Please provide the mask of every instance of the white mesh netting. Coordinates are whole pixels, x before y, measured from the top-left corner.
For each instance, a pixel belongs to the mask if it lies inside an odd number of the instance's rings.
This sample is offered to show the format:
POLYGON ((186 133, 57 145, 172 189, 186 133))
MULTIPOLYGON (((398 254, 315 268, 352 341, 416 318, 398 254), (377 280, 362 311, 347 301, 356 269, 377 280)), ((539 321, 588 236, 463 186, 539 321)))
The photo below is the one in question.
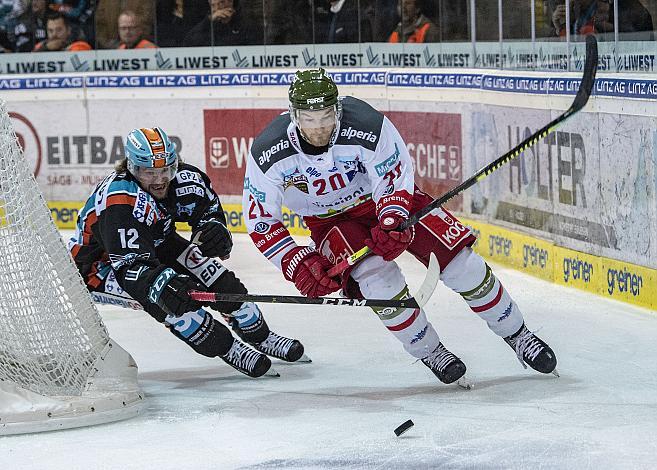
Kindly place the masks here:
POLYGON ((20 149, 5 102, 0 99, 0 435, 62 429, 125 419, 139 414, 143 398, 137 379, 137 367, 132 357, 111 339, 50 215, 49 210, 29 166, 20 149))
POLYGON ((43 395, 81 395, 93 364, 109 340, 109 336, 51 217, 45 201, 19 146, 4 102, 0 101, 0 379, 12 381, 24 388, 43 395))

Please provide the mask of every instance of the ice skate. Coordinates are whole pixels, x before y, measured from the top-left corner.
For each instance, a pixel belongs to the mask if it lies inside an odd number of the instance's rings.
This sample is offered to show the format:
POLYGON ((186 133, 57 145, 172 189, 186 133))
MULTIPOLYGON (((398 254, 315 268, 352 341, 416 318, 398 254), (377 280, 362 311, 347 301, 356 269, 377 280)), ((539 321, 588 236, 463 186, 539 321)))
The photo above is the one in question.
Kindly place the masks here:
POLYGON ((279 335, 271 331, 262 317, 257 323, 245 331, 238 324, 235 318, 228 315, 224 315, 225 319, 236 334, 244 341, 252 346, 259 351, 269 356, 288 362, 312 362, 310 358, 304 354, 304 348, 300 341, 279 335))
POLYGON ((269 334, 265 340, 259 343, 252 343, 252 346, 259 351, 269 356, 274 357, 289 362, 312 362, 309 357, 304 354, 304 347, 298 340, 285 337, 270 331, 269 334))
POLYGON ((514 334, 503 339, 515 352, 523 367, 529 366, 536 371, 547 374, 552 373, 557 376, 560 376, 556 370, 557 361, 556 356, 551 348, 543 341, 526 328, 524 322, 520 329, 514 334))
MULTIPOLYGON (((442 382, 446 384, 450 384, 457 381, 463 377, 466 371, 466 366, 461 360, 448 350, 445 347, 441 342, 431 354, 421 360, 434 374, 442 382)), ((458 384, 466 388, 471 388, 471 386, 464 385, 458 384)))
POLYGON ((271 360, 265 355, 252 349, 245 344, 235 338, 229 351, 225 354, 220 356, 222 360, 235 369, 251 377, 256 378, 265 375, 277 377, 280 375, 272 368, 271 360))

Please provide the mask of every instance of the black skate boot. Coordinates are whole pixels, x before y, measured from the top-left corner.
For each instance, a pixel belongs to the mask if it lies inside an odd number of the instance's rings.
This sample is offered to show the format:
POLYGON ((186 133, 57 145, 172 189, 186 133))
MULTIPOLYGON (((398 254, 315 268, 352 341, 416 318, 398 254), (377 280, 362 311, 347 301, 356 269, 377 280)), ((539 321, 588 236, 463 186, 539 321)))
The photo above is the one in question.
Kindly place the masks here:
POLYGON ((237 321, 232 317, 228 315, 223 316, 236 334, 243 340, 259 351, 269 356, 289 362, 313 362, 304 353, 304 348, 300 341, 282 336, 275 333, 270 330, 266 322, 262 317, 252 326, 247 331, 240 328, 237 321))
POLYGON ((441 342, 431 354, 421 360, 436 376, 442 382, 446 384, 450 384, 460 379, 466 373, 466 366, 461 360, 448 350, 445 347, 441 342))
POLYGON ((252 343, 253 347, 259 351, 270 356, 289 362, 294 362, 298 361, 303 362, 312 362, 304 353, 304 346, 297 340, 284 337, 270 331, 269 334, 265 340, 259 343, 252 343))
MULTIPOLYGON (((252 349, 237 339, 234 339, 233 343, 229 351, 220 357, 225 362, 232 367, 250 377, 256 378, 266 374, 271 370, 271 361, 267 356, 252 349)), ((279 376, 273 369, 268 375, 279 376)))
POLYGON ((515 351, 518 358, 525 369, 528 365, 533 369, 539 372, 547 374, 552 373, 558 376, 556 369, 557 361, 556 356, 551 348, 543 341, 526 328, 524 322, 520 329, 514 334, 503 339, 515 351))

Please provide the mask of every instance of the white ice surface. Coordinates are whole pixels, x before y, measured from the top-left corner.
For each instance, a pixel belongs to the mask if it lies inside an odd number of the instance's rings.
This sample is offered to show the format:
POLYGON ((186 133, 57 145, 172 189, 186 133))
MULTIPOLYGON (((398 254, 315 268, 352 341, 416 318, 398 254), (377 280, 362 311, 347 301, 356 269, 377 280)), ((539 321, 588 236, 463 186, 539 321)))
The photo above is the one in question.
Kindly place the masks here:
MULTIPOLYGON (((218 360, 200 357, 144 313, 104 307, 100 309, 113 338, 132 354, 139 365, 141 383, 148 398, 143 415, 128 421, 81 429, 0 438, 0 468, 8 470, 31 469, 271 469, 275 468, 388 469, 554 469, 657 469, 657 313, 558 286, 497 266, 496 272, 523 310, 529 328, 534 329, 556 350, 561 378, 522 369, 511 349, 485 326, 459 297, 440 284, 426 310, 446 345, 464 360, 476 389, 469 391, 441 384, 422 363, 415 363, 368 309, 343 307, 262 306, 272 330, 302 340, 313 364, 288 364, 274 361, 281 378, 248 379, 218 360), (392 430, 408 418, 416 425, 399 438, 392 430)), ((229 264, 253 293, 297 294, 242 234, 236 236, 236 246, 229 264)), ((406 255, 400 260, 412 291, 422 280, 425 268, 406 255)))

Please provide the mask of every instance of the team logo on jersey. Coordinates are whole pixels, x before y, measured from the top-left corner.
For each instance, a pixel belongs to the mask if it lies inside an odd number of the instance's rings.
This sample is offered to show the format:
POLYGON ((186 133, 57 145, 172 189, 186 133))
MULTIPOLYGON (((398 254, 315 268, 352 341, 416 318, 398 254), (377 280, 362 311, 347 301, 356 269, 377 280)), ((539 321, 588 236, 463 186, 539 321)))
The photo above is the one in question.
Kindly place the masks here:
POLYGON ((163 217, 163 215, 155 203, 151 195, 139 188, 137 194, 135 204, 133 208, 133 215, 135 219, 150 226, 154 223, 156 216, 158 219, 163 217))
POLYGON ((357 158, 352 160, 347 160, 339 159, 338 161, 343 165, 346 177, 347 176, 348 181, 352 181, 358 173, 366 173, 365 169, 361 162, 357 158))
POLYGON ((180 203, 176 203, 176 210, 178 215, 182 215, 185 214, 189 216, 193 216, 193 210, 195 209, 196 203, 191 203, 187 205, 184 205, 180 203))
POLYGON ((136 254, 138 253, 129 253, 121 256, 114 254, 109 254, 111 265, 114 270, 119 270, 123 266, 129 266, 133 264, 136 260, 141 259, 149 259, 149 253, 136 254))
POLYGON ((353 138, 361 139, 366 140, 373 143, 377 141, 377 135, 371 132, 365 132, 360 130, 354 129, 350 125, 350 127, 341 130, 340 135, 342 137, 344 137, 349 140, 353 138))
POLYGON ((243 188, 244 190, 248 190, 250 194, 251 194, 255 197, 254 198, 261 202, 265 202, 266 198, 266 193, 258 190, 254 185, 250 183, 250 179, 248 177, 244 179, 244 183, 243 188))
POLYGON ((264 234, 268 232, 270 228, 270 225, 264 222, 257 222, 254 228, 255 232, 260 234, 264 234))
POLYGON ((291 186, 293 186, 299 190, 307 194, 309 193, 308 186, 308 178, 300 172, 297 167, 293 172, 289 174, 283 174, 283 186, 285 191, 291 186))
POLYGON ((306 174, 307 172, 310 177, 320 177, 322 173, 317 169, 314 167, 308 167, 306 170, 306 174))
POLYGON ((176 260, 181 264, 206 286, 212 285, 227 269, 213 258, 204 257, 197 245, 190 244, 187 249, 182 252, 176 260))
POLYGON ((392 169, 399 160, 400 153, 399 148, 397 142, 395 142, 395 151, 392 155, 382 162, 376 165, 375 168, 378 176, 383 176, 391 169, 392 169))
POLYGON ((175 192, 177 196, 182 197, 180 196, 185 196, 190 194, 194 194, 198 196, 203 197, 206 192, 201 187, 194 185, 190 185, 176 188, 175 192))
POLYGON ((280 139, 279 142, 272 146, 261 154, 258 160, 260 165, 262 165, 266 162, 269 162, 271 157, 278 152, 282 150, 290 147, 290 142, 287 140, 280 139))

